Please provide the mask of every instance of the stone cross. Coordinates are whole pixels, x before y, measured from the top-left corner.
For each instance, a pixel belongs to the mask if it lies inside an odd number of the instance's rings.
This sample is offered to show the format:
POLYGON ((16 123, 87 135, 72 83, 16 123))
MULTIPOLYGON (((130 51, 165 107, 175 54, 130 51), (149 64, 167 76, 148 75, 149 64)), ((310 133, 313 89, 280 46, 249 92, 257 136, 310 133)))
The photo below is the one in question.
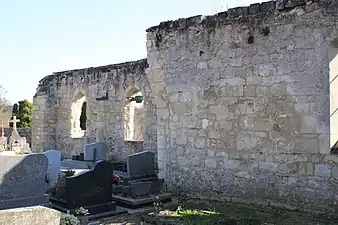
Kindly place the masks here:
POLYGON ((20 122, 20 120, 15 118, 17 117, 15 116, 13 116, 13 120, 11 120, 9 121, 13 123, 13 130, 17 130, 17 124, 15 123, 20 122))

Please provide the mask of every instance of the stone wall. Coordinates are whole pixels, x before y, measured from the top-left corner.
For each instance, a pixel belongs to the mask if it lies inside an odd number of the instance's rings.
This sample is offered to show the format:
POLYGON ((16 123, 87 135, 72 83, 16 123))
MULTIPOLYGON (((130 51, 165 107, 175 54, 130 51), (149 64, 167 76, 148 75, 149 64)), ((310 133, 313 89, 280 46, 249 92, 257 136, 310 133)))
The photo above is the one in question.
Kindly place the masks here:
POLYGON ((146 150, 157 152, 160 176, 165 178, 172 191, 183 191, 195 196, 221 200, 248 201, 282 205, 294 205, 301 209, 324 210, 336 210, 338 198, 338 157, 330 152, 330 148, 338 139, 338 131, 335 125, 338 105, 336 98, 336 56, 338 52, 338 4, 336 0, 279 0, 237 8, 212 16, 199 16, 162 23, 147 30, 147 59, 128 63, 56 73, 41 80, 34 98, 32 140, 33 150, 61 149, 65 157, 82 151, 84 143, 102 140, 108 144, 109 152, 119 160, 124 160, 131 153, 146 150), (142 127, 143 141, 124 141, 124 118, 130 118, 124 111, 126 99, 135 87, 142 92, 145 100, 145 118, 143 126, 136 122, 136 127, 142 127), (72 138, 72 130, 77 129, 79 112, 74 113, 74 109, 83 101, 84 96, 87 103, 87 127, 83 137, 72 138))
POLYGON ((106 66, 61 72, 56 73, 41 80, 33 104, 33 149, 36 151, 51 149, 60 149, 65 158, 83 151, 84 143, 90 143, 100 140, 104 141, 107 145, 109 153, 109 157, 114 157, 115 160, 124 160, 127 155, 136 151, 140 151, 140 145, 130 145, 124 141, 124 128, 123 110, 126 100, 128 91, 135 88, 143 93, 144 101, 144 106, 146 111, 145 120, 143 120, 144 130, 143 134, 144 140, 141 144, 143 150, 150 150, 156 152, 156 121, 156 109, 152 103, 152 98, 150 95, 150 84, 144 71, 148 66, 147 61, 144 59, 138 61, 106 66), (79 124, 79 112, 74 112, 78 102, 83 102, 83 98, 87 102, 87 106, 86 117, 87 115, 86 129, 83 137, 71 135, 71 130, 79 124))
MULTIPOLYGON (((31 146, 32 131, 31 128, 17 128, 18 132, 21 137, 26 137, 27 143, 31 146)), ((5 127, 7 128, 4 128, 5 133, 4 136, 9 138, 11 136, 13 129, 14 128, 5 127)))
POLYGON ((147 74, 151 83, 158 114, 157 142, 158 146, 158 164, 161 176, 165 178, 172 190, 180 190, 199 197, 234 200, 257 201, 268 203, 295 205, 303 209, 311 208, 312 210, 335 209, 338 198, 338 157, 330 154, 330 100, 329 67, 332 56, 329 52, 338 36, 338 4, 336 0, 307 1, 303 0, 279 0, 232 9, 227 12, 208 17, 199 16, 162 23, 147 30, 147 47, 149 68, 147 74))

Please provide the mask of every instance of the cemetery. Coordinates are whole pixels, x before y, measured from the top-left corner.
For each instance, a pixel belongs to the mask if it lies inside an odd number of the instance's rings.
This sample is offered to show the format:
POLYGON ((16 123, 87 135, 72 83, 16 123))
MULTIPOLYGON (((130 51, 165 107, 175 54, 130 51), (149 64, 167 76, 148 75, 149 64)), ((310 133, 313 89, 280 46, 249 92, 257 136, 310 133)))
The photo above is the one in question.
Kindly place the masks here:
POLYGON ((59 225, 56 219, 62 220, 62 215, 68 219, 67 215, 74 220, 80 220, 82 225, 119 215, 128 214, 136 208, 150 207, 158 200, 168 204, 172 199, 171 194, 163 192, 164 180, 157 177, 155 153, 147 151, 140 152, 128 156, 126 162, 116 162, 112 159, 107 159, 106 144, 101 141, 85 144, 82 152, 67 159, 63 158, 60 150, 47 150, 40 153, 33 153, 28 151, 29 147, 25 141, 18 133, 16 127, 17 120, 14 116, 13 121, 13 132, 6 143, 6 147, 0 151, 0 174, 1 178, 0 191, 0 225, 2 220, 11 221, 5 211, 11 215, 22 213, 28 217, 40 212, 48 214, 51 218, 46 220, 46 224, 59 225))
POLYGON ((33 99, 31 138, 18 131, 17 123, 20 121, 14 114, 9 122, 14 124, 10 134, 5 134, 3 123, 0 138, 0 225, 110 225, 114 224, 157 225, 223 224, 228 225, 338 225, 338 166, 337 143, 338 101, 334 101, 338 70, 338 0, 274 0, 231 9, 211 16, 198 16, 163 22, 146 30, 147 58, 124 63, 56 72, 40 80, 33 99))

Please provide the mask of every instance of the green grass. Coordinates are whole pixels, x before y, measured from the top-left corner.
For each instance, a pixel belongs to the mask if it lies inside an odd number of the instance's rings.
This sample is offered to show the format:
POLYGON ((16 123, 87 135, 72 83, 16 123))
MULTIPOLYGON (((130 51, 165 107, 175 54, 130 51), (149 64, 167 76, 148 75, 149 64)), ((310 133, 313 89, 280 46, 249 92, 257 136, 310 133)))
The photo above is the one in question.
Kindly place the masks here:
POLYGON ((292 224, 301 225, 334 225, 338 224, 338 217, 334 217, 326 215, 321 215, 315 214, 270 207, 266 207, 257 205, 247 205, 232 203, 189 200, 185 205, 183 209, 179 211, 166 211, 166 213, 153 217, 154 220, 168 221, 169 222, 164 224, 176 225, 262 225, 266 224, 277 225, 288 225, 292 224))
POLYGON ((189 225, 218 225, 216 224, 223 225, 259 225, 262 223, 261 222, 258 218, 254 218, 249 216, 242 216, 239 218, 231 218, 230 216, 220 213, 213 211, 197 210, 185 209, 187 210, 183 210, 180 212, 173 212, 170 214, 166 216, 169 218, 178 220, 182 222, 182 224, 189 225))

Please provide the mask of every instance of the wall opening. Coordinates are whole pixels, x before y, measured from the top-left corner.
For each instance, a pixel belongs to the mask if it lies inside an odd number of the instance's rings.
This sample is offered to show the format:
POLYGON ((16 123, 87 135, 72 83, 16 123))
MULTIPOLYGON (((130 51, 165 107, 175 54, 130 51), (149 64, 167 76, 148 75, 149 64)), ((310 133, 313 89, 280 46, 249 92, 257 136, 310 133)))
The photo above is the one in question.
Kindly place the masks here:
POLYGON ((331 43, 329 47, 330 70, 330 74, 329 78, 330 82, 330 140, 331 154, 338 154, 338 37, 331 42, 331 43))
POLYGON ((144 100, 141 91, 136 88, 133 87, 128 91, 126 96, 124 110, 124 140, 127 141, 143 141, 143 135, 145 115, 144 100))
POLYGON ((74 138, 79 138, 84 137, 86 129, 87 115, 87 103, 85 95, 82 93, 78 93, 74 98, 71 107, 71 117, 70 121, 71 125, 71 137, 74 138))

